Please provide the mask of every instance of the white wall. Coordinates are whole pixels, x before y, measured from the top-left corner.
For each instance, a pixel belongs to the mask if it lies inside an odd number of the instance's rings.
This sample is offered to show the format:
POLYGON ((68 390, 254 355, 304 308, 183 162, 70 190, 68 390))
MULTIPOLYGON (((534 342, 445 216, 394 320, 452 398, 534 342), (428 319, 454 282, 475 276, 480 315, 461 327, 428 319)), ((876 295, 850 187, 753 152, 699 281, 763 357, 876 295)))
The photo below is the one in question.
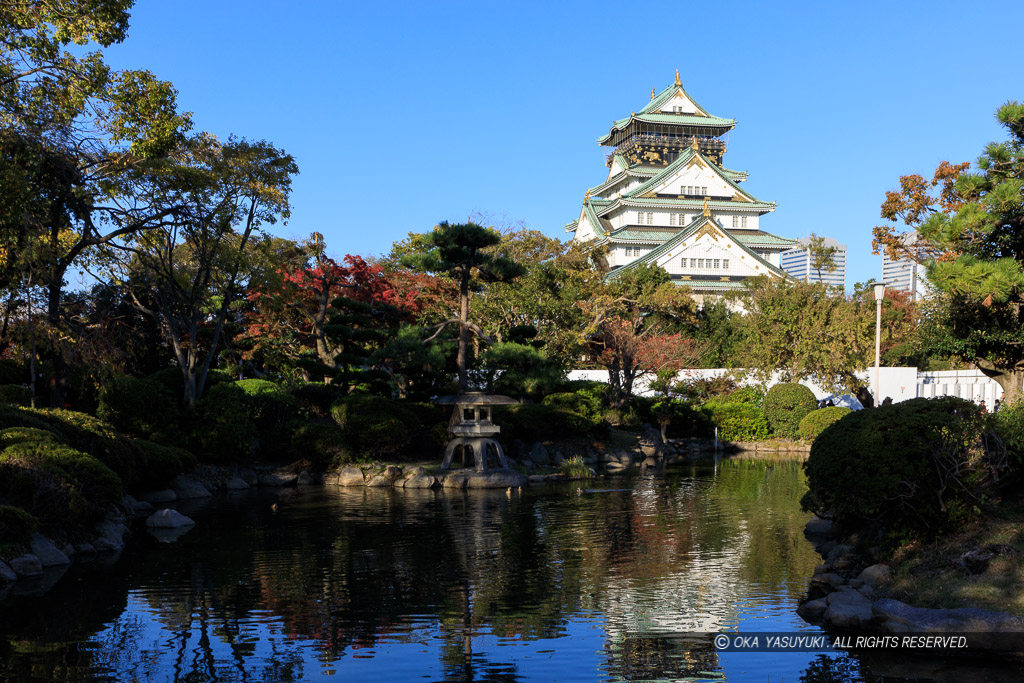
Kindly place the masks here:
MULTIPOLYGON (((881 401, 888 397, 895 403, 918 397, 955 396, 978 403, 983 399, 990 411, 996 399, 1002 399, 1002 390, 996 382, 976 370, 920 372, 914 367, 882 367, 879 371, 879 390, 871 392, 881 401)), ((832 398, 836 404, 858 409, 862 407, 856 399, 850 396, 837 396, 810 382, 801 382, 811 389, 817 399, 832 398)), ((712 378, 729 374, 729 369, 694 369, 682 371, 679 376, 679 380, 712 378)), ((608 375, 606 370, 576 370, 569 373, 569 380, 587 380, 608 382, 608 375)), ((653 395, 645 380, 636 382, 635 393, 639 395, 653 395)), ((870 385, 874 384, 874 368, 857 374, 870 385)), ((768 388, 780 382, 776 375, 767 384, 768 388)), ((750 378, 742 380, 741 384, 754 384, 750 378)))

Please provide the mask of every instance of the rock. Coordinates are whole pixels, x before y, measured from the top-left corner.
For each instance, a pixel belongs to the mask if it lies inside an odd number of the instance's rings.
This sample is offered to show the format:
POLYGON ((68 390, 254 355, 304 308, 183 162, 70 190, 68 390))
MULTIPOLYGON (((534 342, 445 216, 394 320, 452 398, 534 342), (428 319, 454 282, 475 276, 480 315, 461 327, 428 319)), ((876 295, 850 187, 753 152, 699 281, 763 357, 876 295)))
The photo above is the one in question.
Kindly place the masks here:
POLYGON ((253 470, 243 467, 237 467, 237 476, 251 487, 257 485, 259 481, 258 476, 253 470))
POLYGON ((416 474, 412 476, 406 477, 403 483, 403 488, 418 489, 428 489, 433 488, 439 485, 437 479, 431 474, 424 473, 422 474, 416 474))
POLYGON ((539 474, 528 475, 528 482, 533 483, 545 483, 548 479, 547 475, 539 474))
POLYGON ((858 590, 865 585, 863 579, 857 578, 848 580, 848 585, 853 588, 858 590))
POLYGON ((554 455, 552 456, 552 460, 553 464, 558 465, 562 463, 565 459, 564 454, 559 451, 555 451, 554 455))
POLYGON ((813 572, 814 575, 823 574, 831 572, 831 565, 827 564, 823 564, 816 566, 813 572))
POLYGON ((0 560, 0 582, 7 583, 12 583, 18 579, 18 575, 4 562, 0 560))
POLYGON ((532 462, 536 464, 545 466, 551 464, 551 457, 543 443, 537 442, 531 446, 529 455, 532 462))
POLYGON ((106 520, 96 525, 95 529, 99 537, 92 542, 97 551, 114 550, 121 550, 124 546, 124 537, 128 532, 127 527, 122 523, 110 520, 106 520), (105 544, 100 542, 105 540, 105 544))
POLYGON ((819 583, 826 584, 834 588, 838 588, 846 583, 846 578, 832 572, 828 572, 823 574, 816 574, 810 579, 814 583, 819 583))
POLYGON ((109 539, 104 537, 99 537, 93 541, 91 545, 96 553, 115 552, 123 549, 123 543, 116 543, 109 539))
POLYGON ((288 486, 296 484, 298 477, 296 474, 287 472, 270 472, 259 475, 259 484, 265 486, 279 487, 282 486, 288 486))
POLYGON ((863 628, 870 624, 872 617, 872 602, 858 592, 848 587, 843 587, 828 596, 826 600, 828 606, 823 616, 826 621, 836 628, 850 630, 863 628))
POLYGON ((842 557, 852 554, 853 549, 850 545, 840 544, 834 546, 828 553, 825 558, 826 562, 833 564, 835 567, 835 562, 842 557))
POLYGON ((938 609, 915 608, 893 599, 881 599, 873 603, 872 612, 877 621, 881 621, 882 630, 889 633, 909 633, 933 634, 979 632, 997 634, 1004 631, 1019 632, 1024 631, 1024 618, 1005 613, 974 608, 938 609))
POLYGON ((497 469, 481 472, 472 472, 467 477, 466 486, 469 488, 496 488, 519 487, 527 484, 527 480, 525 476, 513 470, 505 469, 497 469))
POLYGON ((9 568, 15 572, 19 577, 37 576, 43 574, 43 566, 39 558, 32 554, 27 554, 8 560, 9 568))
POLYGON ((651 468, 657 467, 659 463, 657 458, 649 456, 644 459, 643 463, 642 463, 644 467, 651 468))
POLYGON ((815 517, 804 525, 804 535, 808 541, 814 542, 823 541, 834 537, 836 533, 830 520, 819 517, 815 517))
POLYGON ((200 482, 182 475, 178 475, 171 484, 171 488, 174 492, 179 500, 184 499, 204 498, 212 495, 210 491, 200 482))
POLYGON ((599 461, 606 464, 611 462, 618 463, 619 461, 618 456, 613 453, 608 453, 606 452, 599 457, 599 461))
POLYGON ((176 528, 195 525, 194 520, 172 509, 165 508, 158 511, 146 519, 146 527, 161 528, 176 528))
POLYGON ((805 602, 797 608, 797 613, 806 620, 811 621, 818 621, 822 619, 828 606, 826 599, 817 599, 805 602))
POLYGON ((464 473, 455 473, 445 476, 441 486, 446 489, 462 489, 466 488, 467 482, 467 475, 464 473))
POLYGON ((177 494, 172 489, 164 489, 162 490, 152 491, 145 493, 140 496, 140 499, 154 505, 177 501, 177 494))
POLYGON ((225 484, 226 489, 231 490, 242 490, 249 489, 250 485, 246 481, 240 477, 235 476, 228 480, 225 484))
POLYGON ((307 471, 301 471, 296 480, 297 485, 311 485, 316 483, 316 478, 312 474, 307 471))
POLYGON ((42 567, 65 565, 70 564, 69 558, 61 551, 48 539, 38 532, 34 532, 30 538, 29 545, 33 555, 39 558, 42 567))
POLYGON ((889 566, 884 564, 874 564, 864 569, 857 578, 865 584, 872 586, 876 586, 885 585, 889 583, 891 579, 891 574, 889 566))
POLYGON ((388 479, 385 473, 381 472, 370 477, 365 484, 368 487, 388 487, 393 485, 393 481, 388 479))
POLYGON ((146 501, 135 500, 133 499, 132 507, 131 509, 134 515, 139 516, 147 515, 153 511, 154 507, 152 504, 146 501))
POLYGON ((339 476, 337 472, 330 472, 325 474, 323 480, 325 485, 332 486, 337 486, 338 484, 339 476))
POLYGON ((90 543, 87 542, 85 543, 76 544, 75 549, 78 554, 87 555, 96 554, 96 548, 90 543))
POLYGON ((363 472, 357 467, 351 466, 346 466, 341 469, 338 474, 338 486, 363 486, 365 483, 363 472))
POLYGON ((402 468, 394 465, 387 465, 382 474, 389 483, 393 483, 404 475, 402 468))
POLYGON ((621 472, 628 469, 629 465, 616 461, 612 462, 607 462, 605 465, 605 469, 610 473, 614 473, 621 472))

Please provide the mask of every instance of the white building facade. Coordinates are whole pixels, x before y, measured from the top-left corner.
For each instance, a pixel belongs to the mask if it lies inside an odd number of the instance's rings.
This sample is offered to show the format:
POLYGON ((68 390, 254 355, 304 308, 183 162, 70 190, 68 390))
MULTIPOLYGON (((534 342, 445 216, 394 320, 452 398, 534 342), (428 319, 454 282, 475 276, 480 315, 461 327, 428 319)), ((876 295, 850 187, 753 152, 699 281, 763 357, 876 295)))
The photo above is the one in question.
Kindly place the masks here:
POLYGON ((796 240, 800 247, 783 252, 780 257, 780 264, 782 269, 794 278, 806 282, 818 282, 845 290, 846 280, 846 257, 847 247, 834 239, 825 237, 823 241, 823 246, 836 249, 832 259, 835 265, 831 270, 822 269, 820 273, 815 269, 811 267, 812 260, 809 248, 809 238, 803 238, 796 240))
POLYGON ((608 173, 605 181, 586 191, 579 217, 565 227, 575 240, 606 247, 610 278, 641 264, 655 264, 665 269, 677 284, 689 286, 697 300, 744 288, 743 280, 753 276, 787 277, 781 268, 780 253, 793 248, 795 241, 760 230, 761 217, 775 210, 775 202, 764 202, 740 187, 748 174, 723 167, 728 132, 735 126, 735 120, 712 116, 683 89, 677 70, 675 83, 659 93, 652 91, 650 100, 643 109, 613 123, 610 131, 598 143, 614 148, 607 159, 608 173))

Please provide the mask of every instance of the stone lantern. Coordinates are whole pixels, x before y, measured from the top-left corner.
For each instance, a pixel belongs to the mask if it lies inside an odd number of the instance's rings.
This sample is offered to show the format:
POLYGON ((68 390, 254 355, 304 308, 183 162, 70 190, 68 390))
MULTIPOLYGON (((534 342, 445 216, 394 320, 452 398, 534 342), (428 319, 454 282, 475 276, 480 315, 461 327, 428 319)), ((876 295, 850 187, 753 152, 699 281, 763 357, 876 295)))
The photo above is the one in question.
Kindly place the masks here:
POLYGON ((438 405, 454 405, 455 409, 448 431, 452 438, 446 446, 441 469, 450 469, 453 457, 458 449, 462 449, 463 463, 468 463, 467 454, 471 455, 476 471, 484 471, 488 469, 488 456, 491 451, 496 457, 499 468, 509 468, 501 446, 493 437, 500 432, 500 427, 492 422, 492 407, 496 405, 509 405, 519 403, 514 399, 506 396, 487 394, 480 392, 467 392, 456 396, 445 396, 433 402, 438 405))

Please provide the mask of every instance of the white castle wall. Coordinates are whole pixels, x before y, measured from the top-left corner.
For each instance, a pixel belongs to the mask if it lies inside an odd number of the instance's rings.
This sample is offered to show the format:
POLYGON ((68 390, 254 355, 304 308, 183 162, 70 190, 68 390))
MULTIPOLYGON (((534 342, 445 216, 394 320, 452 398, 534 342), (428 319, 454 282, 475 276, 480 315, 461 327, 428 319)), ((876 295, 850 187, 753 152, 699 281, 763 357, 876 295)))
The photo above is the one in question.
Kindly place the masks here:
MULTIPOLYGON (((888 397, 896 403, 918 397, 954 396, 980 403, 983 399, 990 410, 996 399, 1002 399, 1002 389, 995 381, 985 376, 978 370, 965 370, 922 372, 914 367, 882 367, 879 371, 879 391, 873 392, 883 400, 888 397)), ((836 404, 858 409, 862 407, 856 399, 850 396, 838 396, 810 382, 800 382, 810 388, 817 399, 832 398, 836 404)), ((680 372, 679 380, 719 377, 730 373, 729 369, 693 369, 680 372)), ((569 373, 569 380, 608 381, 607 370, 576 370, 569 373)), ((641 378, 636 384, 634 393, 643 396, 654 395, 645 379, 641 378)), ((870 385, 873 384, 874 368, 857 374, 870 385)), ((777 374, 767 384, 768 388, 780 382, 777 374)), ((754 384, 753 380, 746 378, 740 384, 754 384)))

